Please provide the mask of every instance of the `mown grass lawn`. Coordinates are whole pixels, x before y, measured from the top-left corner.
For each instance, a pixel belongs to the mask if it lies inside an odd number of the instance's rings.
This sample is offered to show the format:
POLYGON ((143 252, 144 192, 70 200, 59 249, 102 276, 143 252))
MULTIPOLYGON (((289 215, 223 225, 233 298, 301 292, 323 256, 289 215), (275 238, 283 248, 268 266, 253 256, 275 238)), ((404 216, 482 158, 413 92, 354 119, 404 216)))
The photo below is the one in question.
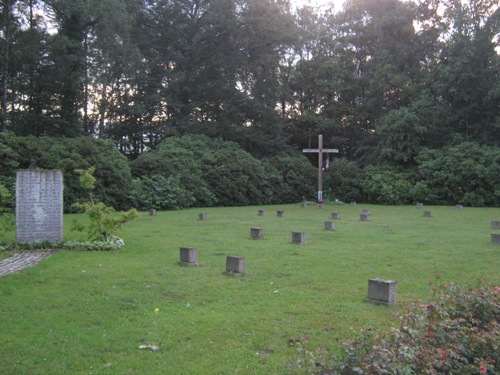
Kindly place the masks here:
MULTIPOLYGON (((297 360, 297 349, 288 345, 289 339, 308 336, 310 349, 324 347, 337 351, 342 340, 350 335, 351 329, 370 325, 376 328, 387 328, 398 323, 390 315, 396 308, 366 303, 368 279, 376 277, 398 281, 398 302, 405 304, 429 298, 429 283, 438 273, 445 283, 454 282, 474 286, 479 282, 500 285, 500 246, 490 244, 491 220, 500 220, 500 208, 485 208, 425 207, 434 217, 424 219, 423 211, 412 206, 378 206, 357 204, 301 208, 297 205, 196 209, 159 213, 154 217, 145 213, 124 227, 119 234, 127 245, 118 253, 60 251, 31 269, 0 278, 0 353, 2 374, 285 374, 295 372, 290 366, 297 360), (243 277, 223 275, 227 255, 246 257, 246 273, 243 277), (198 247, 199 267, 178 266, 180 246, 198 247), (325 231, 323 224, 335 210, 341 214, 334 231, 325 231), (306 245, 291 244, 291 231, 306 232, 306 245), (251 227, 263 228, 264 240, 250 240, 251 227), (362 223, 359 218, 362 207, 370 209, 371 221, 362 223), (138 347, 150 344, 160 347, 156 352, 138 347), (198 221, 199 212, 207 213, 207 221, 198 221), (277 217, 276 210, 285 210, 285 217, 277 217), (257 216, 258 209, 265 209, 266 216, 257 216)), ((81 239, 80 235, 66 231, 65 239, 81 239)), ((74 215, 65 215, 65 228, 69 228, 74 215)), ((9 233, 0 240, 12 241, 15 234, 9 233)))

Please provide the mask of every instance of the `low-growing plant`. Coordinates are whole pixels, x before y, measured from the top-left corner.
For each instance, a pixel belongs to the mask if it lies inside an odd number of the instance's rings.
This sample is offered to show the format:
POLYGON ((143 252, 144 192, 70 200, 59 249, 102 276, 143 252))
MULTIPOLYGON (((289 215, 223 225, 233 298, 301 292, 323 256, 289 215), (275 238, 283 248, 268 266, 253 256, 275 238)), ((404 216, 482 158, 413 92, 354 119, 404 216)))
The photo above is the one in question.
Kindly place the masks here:
POLYGON ((299 357, 295 366, 307 373, 340 374, 462 374, 492 374, 500 372, 500 352, 499 348, 500 336, 500 286, 480 286, 474 289, 454 284, 443 285, 438 278, 432 289, 433 299, 428 303, 413 303, 403 308, 402 312, 394 314, 400 321, 399 327, 387 332, 377 332, 367 328, 353 334, 351 338, 345 342, 343 355, 339 358, 324 351, 310 350, 306 347, 307 339, 300 339, 297 344, 299 357))
POLYGON ((120 238, 116 237, 112 237, 107 241, 68 241, 63 244, 63 249, 67 250, 84 251, 119 251, 124 244, 120 238))
POLYGON ((125 212, 121 212, 115 216, 115 209, 101 202, 95 203, 92 196, 92 191, 95 187, 96 180, 93 174, 96 168, 92 167, 85 170, 77 170, 76 172, 80 174, 80 185, 89 192, 89 202, 75 204, 75 208, 81 212, 86 214, 90 220, 89 224, 82 224, 75 220, 71 229, 82 232, 86 231, 89 240, 100 241, 112 241, 115 236, 115 232, 120 228, 122 224, 129 222, 138 216, 137 209, 131 209, 125 212))
POLYGON ((64 242, 57 242, 44 241, 40 242, 26 243, 11 242, 1 243, 0 250, 14 251, 19 250, 39 250, 60 249, 64 246, 64 242))

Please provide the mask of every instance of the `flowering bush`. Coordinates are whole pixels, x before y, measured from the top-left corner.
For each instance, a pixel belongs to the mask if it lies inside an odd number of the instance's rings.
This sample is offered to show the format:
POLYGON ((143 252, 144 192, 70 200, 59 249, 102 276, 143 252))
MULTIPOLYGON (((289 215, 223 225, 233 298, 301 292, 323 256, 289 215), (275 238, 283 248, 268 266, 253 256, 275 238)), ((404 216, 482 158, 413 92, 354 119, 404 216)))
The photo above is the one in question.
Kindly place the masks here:
POLYGON ((345 353, 340 359, 324 353, 305 351, 305 345, 298 346, 301 354, 300 367, 306 369, 306 373, 335 374, 465 374, 495 374, 500 372, 500 286, 479 286, 476 290, 453 284, 446 285, 439 282, 439 276, 437 286, 432 287, 433 301, 423 304, 414 302, 395 315, 399 318, 400 325, 389 332, 376 332, 366 328, 345 342, 345 353))

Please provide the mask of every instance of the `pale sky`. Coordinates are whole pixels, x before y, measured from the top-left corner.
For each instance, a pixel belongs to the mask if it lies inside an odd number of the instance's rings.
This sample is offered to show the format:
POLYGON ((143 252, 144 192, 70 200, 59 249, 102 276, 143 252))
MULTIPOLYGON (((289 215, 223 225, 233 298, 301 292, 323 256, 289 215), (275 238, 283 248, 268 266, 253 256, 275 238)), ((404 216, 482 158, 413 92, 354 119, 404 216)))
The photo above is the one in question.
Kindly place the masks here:
POLYGON ((317 6, 321 7, 333 2, 335 11, 337 12, 341 10, 344 2, 344 0, 290 0, 291 4, 296 7, 301 7, 305 5, 317 6))

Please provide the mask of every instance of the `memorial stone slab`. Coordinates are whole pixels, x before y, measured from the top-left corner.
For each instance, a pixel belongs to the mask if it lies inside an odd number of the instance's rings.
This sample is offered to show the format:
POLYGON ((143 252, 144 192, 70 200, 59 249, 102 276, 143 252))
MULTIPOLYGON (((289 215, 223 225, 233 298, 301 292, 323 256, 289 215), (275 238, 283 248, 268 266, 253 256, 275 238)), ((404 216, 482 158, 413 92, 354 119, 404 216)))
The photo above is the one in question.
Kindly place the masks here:
POLYGON ((277 217, 284 217, 284 211, 280 210, 278 210, 277 213, 277 217))
POLYGON ((45 241, 54 242, 59 242, 63 240, 63 176, 61 170, 51 170, 30 169, 18 171, 16 177, 16 241, 20 243, 37 243, 45 241))
POLYGON ((426 217, 432 217, 432 211, 424 211, 423 216, 426 217))
POLYGON ((207 217, 206 213, 199 213, 198 218, 199 221, 204 221, 208 218, 207 217))
POLYGON ((500 229, 500 221, 491 221, 491 228, 494 229, 500 229))
POLYGON ((423 208, 423 203, 417 203, 417 206, 415 206, 419 209, 423 208))
POLYGON ((258 216, 265 216, 265 210, 258 210, 258 216))
POLYGON ((157 215, 157 211, 156 209, 152 209, 149 211, 149 215, 151 216, 155 216, 157 215))

